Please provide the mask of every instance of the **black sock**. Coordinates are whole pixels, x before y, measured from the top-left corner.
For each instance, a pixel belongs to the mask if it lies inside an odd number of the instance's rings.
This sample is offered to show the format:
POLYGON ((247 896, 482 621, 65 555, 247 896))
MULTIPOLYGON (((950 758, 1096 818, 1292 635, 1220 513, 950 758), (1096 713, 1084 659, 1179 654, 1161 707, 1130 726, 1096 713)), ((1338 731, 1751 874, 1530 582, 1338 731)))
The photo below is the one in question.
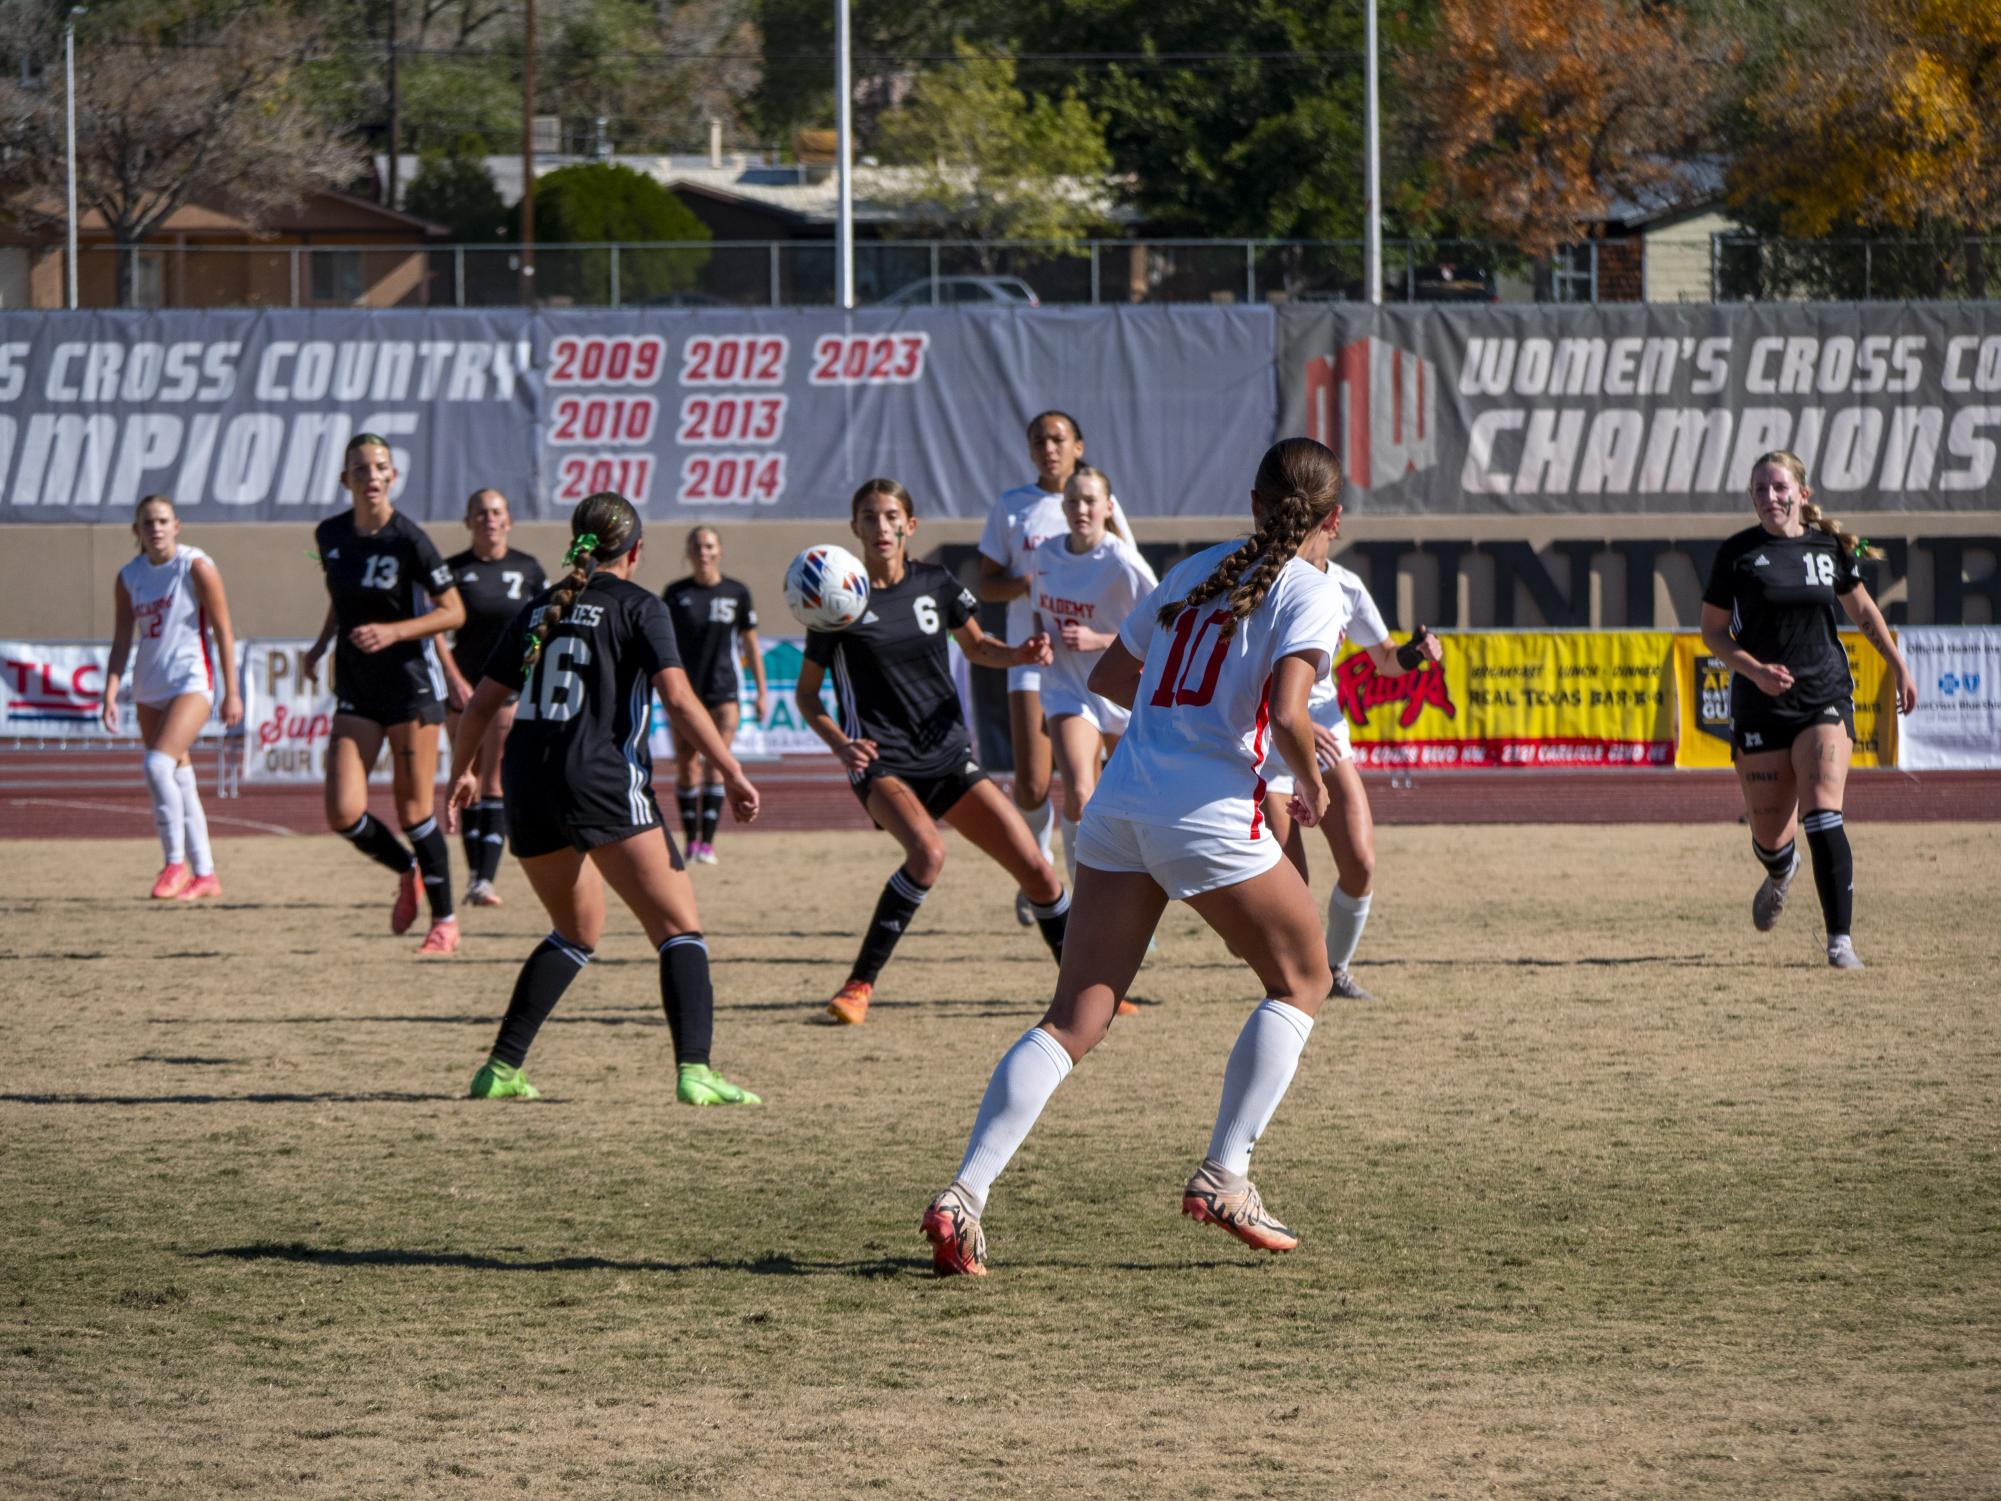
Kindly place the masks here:
POLYGON ((662 1002, 673 1043, 677 1064, 709 1064, 713 1029, 713 997, 708 951, 700 931, 672 936, 660 947, 660 979, 662 1002))
POLYGON ((356 824, 339 832, 363 853, 398 874, 408 871, 415 862, 414 856, 385 826, 365 812, 356 824))
POLYGON ((1801 818, 1801 826, 1806 836, 1827 934, 1830 939, 1847 935, 1851 931, 1853 871, 1852 853, 1840 810, 1821 810, 1807 813, 1801 818))
POLYGON ((448 843, 434 816, 404 831, 413 846, 434 923, 450 918, 454 912, 450 881, 448 843))
POLYGON ((1070 895, 1066 888, 1061 890, 1055 902, 1046 907, 1030 902, 1041 934, 1060 965, 1070 905, 1070 895))
POLYGON ((486 823, 486 801, 480 800, 463 810, 461 816, 461 830, 462 850, 471 881, 480 879, 480 866, 486 823))
POLYGON ((490 883, 497 874, 504 851, 505 831, 504 804, 500 798, 482 800, 477 806, 481 816, 481 835, 477 859, 472 866, 477 878, 490 883))
POLYGON ((535 949, 521 968, 491 1056, 510 1067, 520 1068, 540 1028, 576 976, 590 961, 593 952, 552 932, 535 949))
POLYGON ((725 791, 721 784, 706 784, 702 790, 700 825, 700 841, 705 844, 713 844, 725 803, 725 791))
POLYGON ((1767 850, 1754 837, 1753 846, 1756 857, 1774 882, 1784 881, 1791 871, 1796 855, 1796 840, 1789 840, 1777 850, 1767 850))
POLYGON ((885 884, 851 973, 851 979, 873 984, 906 929, 928 894, 929 888, 919 885, 900 867, 885 884))
POLYGON ((701 788, 697 787, 677 787, 677 800, 684 833, 684 845, 692 845, 697 842, 700 816, 701 788))

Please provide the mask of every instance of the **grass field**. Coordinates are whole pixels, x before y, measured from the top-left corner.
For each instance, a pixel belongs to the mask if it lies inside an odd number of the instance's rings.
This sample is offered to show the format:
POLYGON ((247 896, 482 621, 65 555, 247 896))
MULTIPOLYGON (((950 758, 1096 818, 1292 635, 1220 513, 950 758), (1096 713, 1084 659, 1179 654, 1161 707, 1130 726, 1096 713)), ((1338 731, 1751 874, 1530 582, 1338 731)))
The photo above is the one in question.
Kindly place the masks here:
POLYGON ((1358 972, 1383 1002, 1327 1009, 1258 1162, 1258 1183, 1304 1244, 1272 1259, 1176 1216, 1179 1187, 1206 1144, 1223 1060, 1255 986, 1184 907, 1171 910, 1139 993, 1154 1002, 1071 1076, 989 1205, 992 1278, 935 1282, 915 1227, 927 1197, 950 1178, 990 1065, 1040 1010, 1053 970, 996 872, 960 844, 861 1030, 810 1026, 895 855, 879 835, 737 836, 698 880, 717 967, 719 1065, 770 1101, 757 1113, 676 1108, 651 952, 623 913, 529 1060, 544 1103, 464 1101, 520 960, 546 928, 514 869, 455 959, 421 967, 385 929, 390 883, 334 838, 235 840, 220 850, 228 901, 199 911, 144 901, 158 850, 140 842, 10 843, 0 894, 6 1072, 0 1113, 0 1493, 10 1497, 879 1496, 2001 1496, 2001 824, 1855 828, 1861 975, 1826 970, 1807 878, 1777 935, 1753 933, 1747 905, 1758 874, 1739 827, 1384 829, 1378 902, 1358 972))

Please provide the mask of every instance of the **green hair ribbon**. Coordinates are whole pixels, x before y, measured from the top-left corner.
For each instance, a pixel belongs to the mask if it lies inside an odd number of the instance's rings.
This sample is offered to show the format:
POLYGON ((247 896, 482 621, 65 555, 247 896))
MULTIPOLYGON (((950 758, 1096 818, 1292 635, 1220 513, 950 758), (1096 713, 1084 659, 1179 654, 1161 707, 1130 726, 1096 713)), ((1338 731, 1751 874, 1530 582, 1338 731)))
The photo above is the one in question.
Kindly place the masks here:
POLYGON ((1853 550, 1853 556, 1860 558, 1866 557, 1870 547, 1869 539, 1859 536, 1853 550))
POLYGON ((563 559, 565 568, 574 566, 579 559, 593 552, 597 546, 599 539, 595 533, 588 532, 577 535, 563 559))

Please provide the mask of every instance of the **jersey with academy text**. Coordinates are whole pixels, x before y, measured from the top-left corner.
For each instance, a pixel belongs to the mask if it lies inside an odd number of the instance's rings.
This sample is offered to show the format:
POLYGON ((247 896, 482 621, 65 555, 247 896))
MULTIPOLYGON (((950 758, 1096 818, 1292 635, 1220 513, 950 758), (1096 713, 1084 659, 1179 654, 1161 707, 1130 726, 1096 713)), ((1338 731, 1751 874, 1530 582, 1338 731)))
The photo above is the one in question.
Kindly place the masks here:
POLYGON ((452 655, 459 670, 475 687, 493 648, 523 604, 543 589, 546 579, 539 561, 524 552, 509 548, 499 560, 480 559, 470 548, 447 559, 466 609, 466 624, 454 635, 452 655))
POLYGON ((1295 558, 1289 561, 1260 604, 1225 641, 1219 629, 1230 613, 1224 597, 1182 610, 1167 627, 1156 622, 1160 605, 1187 596, 1238 543, 1224 542, 1181 562, 1128 615, 1119 633, 1123 647, 1144 664, 1128 727, 1092 796, 1091 809, 1202 834, 1257 839, 1262 827, 1263 776, 1271 750, 1269 695, 1274 664, 1287 655, 1311 655, 1324 673, 1348 621, 1349 602, 1343 590, 1318 569, 1295 558))
POLYGON ((1096 548, 1081 554, 1069 550, 1067 537, 1051 538, 1033 553, 1030 568, 1032 618, 1051 636, 1052 664, 1044 670, 1045 690, 1054 681, 1081 699, 1088 696, 1087 678, 1104 651, 1075 651, 1064 646, 1059 633, 1064 620, 1073 620, 1095 633, 1115 635, 1133 606, 1158 583, 1149 565, 1128 543, 1108 532, 1096 548))
POLYGON ((507 740, 504 766, 509 788, 529 788, 567 810, 574 823, 613 826, 651 823, 649 733, 653 675, 680 663, 666 606, 648 590, 606 572, 591 576, 552 631, 534 668, 524 675, 520 643, 554 591, 544 591, 518 612, 486 665, 484 675, 520 693, 514 725, 507 740))
MULTIPOLYGON (((995 503, 986 522, 977 548, 982 555, 1001 565, 1009 577, 1028 576, 1035 551, 1046 542, 1060 543, 1070 530, 1062 509, 1062 493, 1051 493, 1032 482, 1004 492, 995 503)), ((1027 595, 1008 600, 1005 632, 1009 644, 1018 644, 1032 632, 1032 606, 1027 595)), ((1114 495, 1108 528, 1115 536, 1129 533, 1130 527, 1114 495)))
POLYGON ((1755 525, 1727 539, 1718 551, 1703 602, 1730 611, 1730 636, 1760 663, 1785 665, 1794 676, 1792 688, 1770 697, 1747 678, 1732 677, 1732 717, 1745 714, 1809 714, 1831 703, 1848 699, 1854 690, 1846 656, 1837 634, 1838 600, 1862 583, 1858 567, 1836 538, 1816 528, 1796 538, 1778 537, 1755 525))
POLYGON ((739 690, 739 665, 741 633, 755 629, 758 623, 750 592, 743 583, 724 577, 715 586, 702 586, 691 577, 670 583, 662 595, 670 613, 682 662, 695 690, 704 703, 736 702, 739 690))
POLYGON ((912 561, 899 584, 872 588, 863 618, 840 633, 809 632, 805 657, 830 669, 835 682, 842 727, 849 737, 873 740, 885 771, 928 777, 972 760, 968 734, 950 671, 949 634, 975 616, 977 602, 944 567, 912 561))
POLYGON ((380 529, 366 536, 358 532, 352 511, 328 517, 316 526, 315 543, 338 628, 335 655, 335 685, 344 697, 364 688, 373 693, 393 692, 404 679, 413 691, 442 697, 429 638, 395 643, 371 654, 363 652, 349 640, 349 633, 362 624, 400 622, 427 613, 426 594, 435 598, 454 586, 452 573, 423 529, 399 511, 380 529))

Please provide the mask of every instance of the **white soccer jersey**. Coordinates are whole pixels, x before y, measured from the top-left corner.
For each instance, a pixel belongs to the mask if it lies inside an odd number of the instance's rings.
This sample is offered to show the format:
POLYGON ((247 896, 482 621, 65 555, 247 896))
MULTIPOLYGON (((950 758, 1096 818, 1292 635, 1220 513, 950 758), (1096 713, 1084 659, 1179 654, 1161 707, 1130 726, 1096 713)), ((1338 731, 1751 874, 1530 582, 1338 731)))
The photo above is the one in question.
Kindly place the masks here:
POLYGON ((1169 628, 1156 625, 1159 605, 1184 596, 1239 544, 1227 541, 1181 562, 1130 613, 1120 631, 1122 645, 1144 664, 1130 723, 1093 796, 1092 809, 1204 835, 1258 840, 1262 830, 1263 773, 1271 756, 1269 694, 1274 663, 1285 656, 1310 653, 1324 674, 1348 620, 1349 597, 1321 571, 1295 558, 1289 562, 1259 607, 1224 642, 1219 630, 1229 611, 1220 599, 1183 612, 1169 628))
MULTIPOLYGON (((1371 648, 1389 640, 1389 631, 1367 587, 1358 575, 1343 566, 1329 563, 1326 576, 1339 586, 1348 600, 1350 614, 1344 629, 1346 639, 1363 648, 1371 648)), ((1331 671, 1314 684, 1309 703, 1314 720, 1331 726, 1345 718, 1338 706, 1338 681, 1331 671)), ((1334 655, 1338 657, 1341 640, 1333 642, 1334 655)))
MULTIPOLYGON (((1070 530, 1062 510, 1062 494, 1047 492, 1032 482, 1002 493, 990 512, 978 546, 979 553, 999 564, 1010 577, 1028 576, 1034 552, 1052 537, 1060 542, 1070 530)), ((1005 637, 1009 644, 1020 644, 1032 631, 1032 606, 1027 595, 1008 600, 1005 637)), ((1114 495, 1108 529, 1112 534, 1130 533, 1130 527, 1114 495)))
POLYGON ((1090 706, 1102 731, 1120 733, 1127 715, 1123 709, 1089 693, 1087 678, 1104 651, 1076 651, 1063 646, 1059 630, 1064 620, 1074 620, 1095 633, 1116 633, 1136 603, 1158 584, 1154 572, 1134 548, 1108 531, 1098 546, 1083 554, 1070 551, 1067 537, 1050 539, 1031 554, 1029 603, 1033 614, 1052 638, 1052 664, 1043 669, 1041 686, 1046 714, 1073 713, 1090 706))
POLYGON ((142 552, 125 565, 118 574, 132 607, 135 643, 131 680, 134 702, 162 706, 183 693, 202 692, 213 700, 215 693, 207 630, 208 624, 192 575, 193 565, 207 556, 200 549, 180 544, 172 558, 155 567, 142 552))

